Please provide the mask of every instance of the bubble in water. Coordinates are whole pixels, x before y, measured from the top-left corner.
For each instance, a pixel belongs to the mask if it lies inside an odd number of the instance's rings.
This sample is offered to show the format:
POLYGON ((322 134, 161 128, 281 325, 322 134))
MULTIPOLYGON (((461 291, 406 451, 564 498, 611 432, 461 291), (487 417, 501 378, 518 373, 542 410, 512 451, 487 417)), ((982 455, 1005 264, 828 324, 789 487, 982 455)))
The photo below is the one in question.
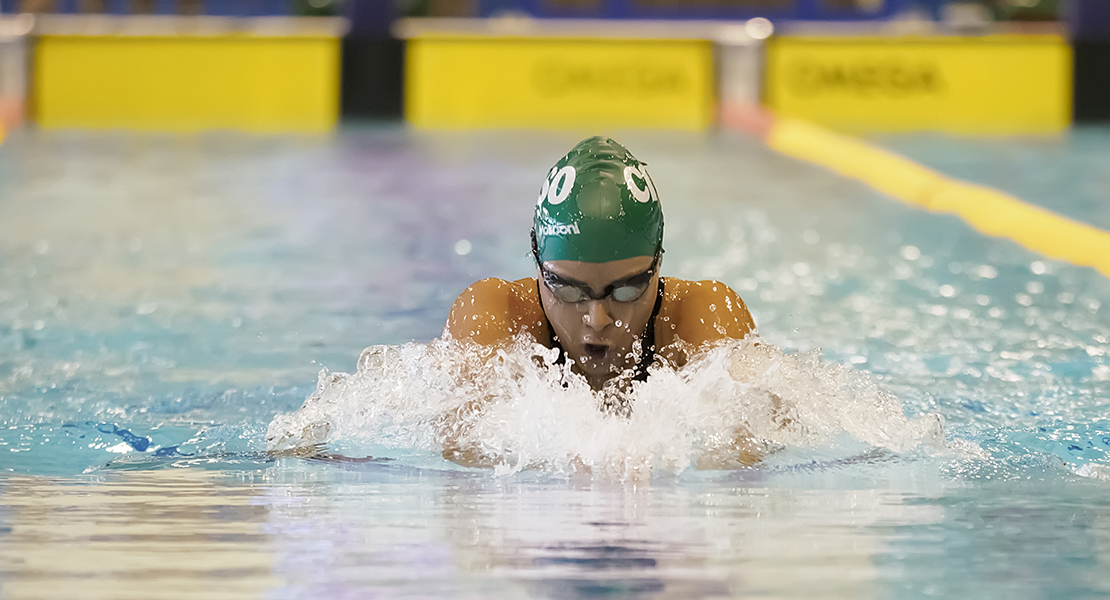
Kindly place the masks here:
POLYGON ((973 270, 973 273, 976 278, 985 279, 993 279, 998 276, 998 272, 996 268, 990 265, 981 265, 973 270))

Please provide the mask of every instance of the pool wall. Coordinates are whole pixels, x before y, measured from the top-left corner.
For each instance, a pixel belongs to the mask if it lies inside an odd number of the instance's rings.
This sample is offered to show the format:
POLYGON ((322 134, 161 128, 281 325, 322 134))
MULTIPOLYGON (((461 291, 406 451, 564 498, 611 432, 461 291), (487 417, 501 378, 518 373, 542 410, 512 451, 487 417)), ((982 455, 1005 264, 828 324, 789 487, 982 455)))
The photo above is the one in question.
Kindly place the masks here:
POLYGON ((893 21, 851 24, 750 21, 654 21, 504 18, 494 19, 434 18, 395 20, 392 33, 403 40, 404 52, 341 52, 348 21, 329 17, 233 17, 150 15, 41 15, 27 34, 0 38, 0 71, 7 82, 0 91, 0 104, 10 128, 25 112, 41 126, 181 131, 231 128, 252 131, 327 131, 336 125, 343 105, 361 106, 356 92, 384 97, 402 71, 404 118, 418 128, 474 129, 493 128, 569 129, 605 127, 704 130, 760 108, 850 131, 935 131, 1002 134, 1058 132, 1071 125, 1074 90, 1072 45, 1063 26, 998 24, 981 31, 959 31, 927 21, 911 26, 893 21), (373 54, 372 61, 400 61, 404 67, 357 68, 373 54), (32 64, 31 73, 20 74, 16 65, 32 64))
POLYGON ((29 110, 38 126, 45 128, 74 128, 185 131, 228 129, 262 132, 289 131, 318 132, 332 130, 339 118, 340 40, 347 22, 336 18, 265 17, 90 16, 53 15, 37 17, 30 37, 31 59, 29 110))
POLYGON ((841 129, 859 131, 939 131, 977 134, 1054 133, 1071 125, 1072 54, 1066 38, 1058 34, 960 35, 786 35, 768 40, 765 97, 767 107, 779 115, 809 120, 841 129))
POLYGON ((525 128, 626 127, 704 130, 713 122, 713 72, 712 45, 706 40, 671 40, 503 37, 425 35, 409 41, 406 65, 406 118, 419 128, 525 128))
POLYGON ((886 24, 838 28, 827 25, 786 24, 781 32, 771 37, 773 25, 763 18, 741 23, 707 21, 675 23, 544 20, 406 19, 398 23, 397 33, 408 40, 405 91, 407 121, 420 128, 568 128, 593 126, 698 129, 746 115, 761 106, 781 116, 799 118, 850 131, 940 131, 978 134, 1051 133, 1065 130, 1072 121, 1072 51, 1062 29, 1040 26, 971 34, 929 28, 908 33, 886 24), (717 74, 711 93, 700 74, 710 70, 717 74), (711 43, 713 52, 690 50, 711 43), (755 89, 754 93, 734 93, 738 88, 755 89))

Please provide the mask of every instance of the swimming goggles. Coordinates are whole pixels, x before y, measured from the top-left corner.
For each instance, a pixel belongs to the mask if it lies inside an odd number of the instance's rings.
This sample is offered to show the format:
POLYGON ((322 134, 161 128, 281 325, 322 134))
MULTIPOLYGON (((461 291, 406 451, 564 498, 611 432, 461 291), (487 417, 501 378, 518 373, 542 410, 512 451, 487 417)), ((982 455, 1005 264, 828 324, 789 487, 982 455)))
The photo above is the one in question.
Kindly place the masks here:
POLYGON ((544 284, 559 302, 567 304, 577 304, 590 300, 602 300, 608 298, 621 303, 628 303, 638 300, 646 291, 656 270, 662 252, 661 248, 655 255, 651 266, 645 271, 612 283, 603 290, 601 294, 594 294, 587 284, 566 279, 546 269, 541 261, 537 261, 544 284))

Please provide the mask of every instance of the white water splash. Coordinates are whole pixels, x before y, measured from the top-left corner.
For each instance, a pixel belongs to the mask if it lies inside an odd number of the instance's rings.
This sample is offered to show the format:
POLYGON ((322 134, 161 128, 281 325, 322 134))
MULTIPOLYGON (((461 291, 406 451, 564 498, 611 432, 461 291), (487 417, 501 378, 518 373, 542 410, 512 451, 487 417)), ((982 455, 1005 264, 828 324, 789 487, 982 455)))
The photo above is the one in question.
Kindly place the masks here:
POLYGON ((632 384, 630 414, 626 417, 601 409, 613 395, 593 392, 582 378, 553 363, 558 353, 523 340, 485 360, 458 344, 438 340, 431 343, 372 347, 363 352, 355 374, 321 372, 317 389, 294 414, 276 416, 266 434, 271 451, 287 451, 324 446, 347 449, 363 447, 400 453, 441 453, 445 439, 453 438, 503 475, 529 468, 562 475, 589 469, 593 474, 621 478, 680 473, 691 468, 736 468, 744 465, 741 456, 762 454, 784 447, 816 448, 831 444, 845 433, 860 442, 902 453, 923 442, 944 443, 939 415, 907 420, 897 399, 879 389, 867 375, 821 361, 816 352, 792 356, 753 340, 733 341, 707 351, 680 370, 656 365, 646 382, 632 384))

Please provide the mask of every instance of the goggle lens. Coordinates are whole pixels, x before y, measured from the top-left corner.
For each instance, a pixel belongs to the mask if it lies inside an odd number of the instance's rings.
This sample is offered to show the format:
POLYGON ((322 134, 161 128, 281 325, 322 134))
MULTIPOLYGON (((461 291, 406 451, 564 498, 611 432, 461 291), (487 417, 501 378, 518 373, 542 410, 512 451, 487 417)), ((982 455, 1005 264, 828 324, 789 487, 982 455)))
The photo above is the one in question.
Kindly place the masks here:
POLYGON ((557 300, 563 303, 579 303, 589 298, 581 289, 575 286, 565 285, 553 285, 547 282, 547 286, 557 300))
POLYGON ((639 285, 625 285, 612 289, 611 296, 616 302, 631 302, 636 300, 643 295, 648 286, 649 281, 639 285))

